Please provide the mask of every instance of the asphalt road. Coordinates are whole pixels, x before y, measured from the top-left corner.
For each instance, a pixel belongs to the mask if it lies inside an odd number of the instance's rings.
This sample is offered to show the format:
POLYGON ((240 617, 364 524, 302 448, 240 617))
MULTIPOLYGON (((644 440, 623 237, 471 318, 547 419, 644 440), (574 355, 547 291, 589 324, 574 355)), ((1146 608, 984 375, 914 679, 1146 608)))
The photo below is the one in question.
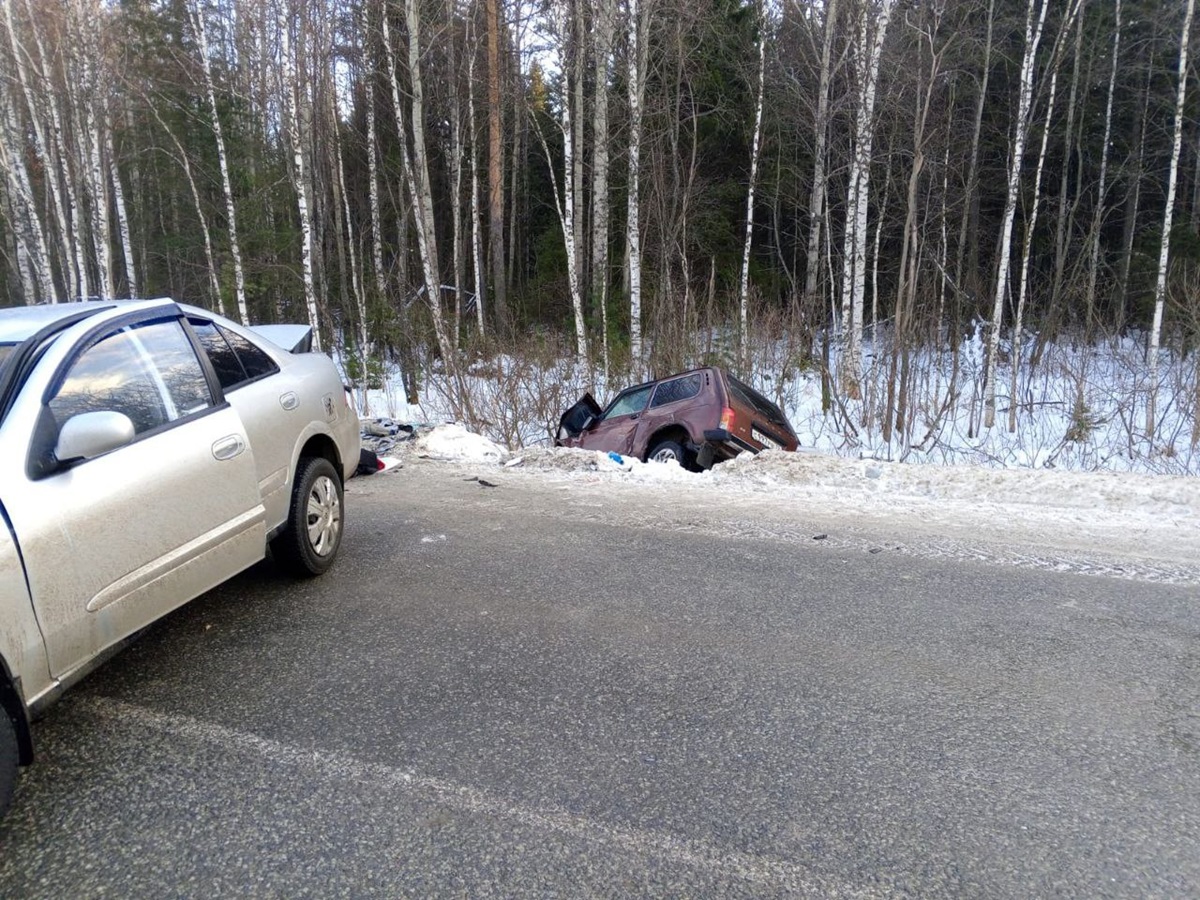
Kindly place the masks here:
POLYGON ((994 555, 942 552, 935 523, 923 523, 930 553, 910 536, 863 529, 833 510, 769 510, 759 527, 746 499, 488 473, 482 486, 470 470, 413 460, 402 470, 352 484, 344 557, 324 579, 290 583, 264 564, 175 613, 75 689, 34 730, 41 758, 21 779, 13 812, 0 825, 0 897, 320 897, 661 896, 1200 897, 1200 591, 1194 586, 1005 563, 1048 548, 1019 548, 994 555))

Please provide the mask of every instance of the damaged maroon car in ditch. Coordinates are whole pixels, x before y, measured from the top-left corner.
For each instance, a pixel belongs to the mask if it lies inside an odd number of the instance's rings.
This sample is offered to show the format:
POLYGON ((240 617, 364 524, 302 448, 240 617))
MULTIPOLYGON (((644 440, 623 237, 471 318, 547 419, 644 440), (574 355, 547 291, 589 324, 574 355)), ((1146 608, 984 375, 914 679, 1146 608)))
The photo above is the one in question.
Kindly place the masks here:
POLYGON ((647 461, 674 462, 692 470, 702 470, 744 452, 755 454, 765 449, 797 450, 799 439, 779 407, 722 369, 711 367, 692 370, 622 390, 603 411, 589 392, 562 416, 555 445, 613 452, 647 461))

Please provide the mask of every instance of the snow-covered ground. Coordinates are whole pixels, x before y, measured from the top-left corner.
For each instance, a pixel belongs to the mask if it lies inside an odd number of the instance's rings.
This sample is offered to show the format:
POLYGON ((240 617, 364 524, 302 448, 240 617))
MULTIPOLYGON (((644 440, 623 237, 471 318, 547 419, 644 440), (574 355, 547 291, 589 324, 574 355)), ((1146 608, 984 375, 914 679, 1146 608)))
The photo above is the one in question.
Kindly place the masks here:
POLYGON ((935 535, 968 545, 1016 543, 1029 547, 1087 551, 1122 558, 1170 561, 1180 566, 1170 580, 1200 579, 1200 479, 1190 476, 1156 476, 1106 472, 1073 472, 1045 469, 995 469, 973 466, 915 466, 861 459, 847 459, 815 451, 792 453, 771 450, 754 457, 744 456, 702 473, 691 473, 673 465, 649 463, 605 453, 559 448, 529 448, 514 452, 455 424, 420 431, 416 440, 398 445, 399 455, 452 463, 495 484, 506 478, 533 478, 601 500, 607 497, 642 498, 642 505, 681 503, 721 505, 750 520, 760 513, 780 527, 791 518, 821 518, 876 525, 898 535, 935 535))
MULTIPOLYGON (((998 373, 995 421, 990 429, 984 425, 985 347, 979 322, 954 353, 917 348, 912 352, 902 431, 892 430, 890 442, 882 438, 892 370, 887 331, 866 342, 860 400, 828 395, 819 369, 797 366, 795 348, 780 339, 759 344, 747 381, 784 410, 804 447, 847 458, 894 461, 931 466, 965 464, 998 469, 1020 468, 1200 475, 1200 431, 1196 422, 1200 399, 1200 360, 1163 351, 1154 436, 1145 434, 1148 389, 1142 338, 1136 335, 1097 345, 1050 343, 1039 346, 1036 336, 1028 334, 1015 350, 1006 338, 1002 347, 1006 361, 998 373), (1013 358, 1022 360, 1014 384, 1010 365, 1013 358), (1015 429, 1009 431, 1009 410, 1015 411, 1015 429)), ((513 448, 549 445, 560 415, 588 389, 603 404, 630 383, 623 375, 609 378, 568 361, 553 363, 504 356, 472 363, 462 380, 452 386, 436 374, 425 374, 420 404, 406 404, 398 371, 388 371, 383 388, 359 395, 362 412, 411 422, 473 421, 477 430, 513 448)), ((837 342, 831 348, 830 371, 838 371, 837 342)), ((706 351, 706 360, 725 351, 716 343, 706 351)))

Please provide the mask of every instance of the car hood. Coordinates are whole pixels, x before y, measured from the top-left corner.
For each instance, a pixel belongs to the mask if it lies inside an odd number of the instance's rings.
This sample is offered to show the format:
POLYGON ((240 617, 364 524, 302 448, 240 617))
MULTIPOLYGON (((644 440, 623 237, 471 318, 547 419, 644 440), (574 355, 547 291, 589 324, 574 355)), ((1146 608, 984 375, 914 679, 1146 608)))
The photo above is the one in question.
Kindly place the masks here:
POLYGON ((559 439, 579 437, 585 424, 589 418, 598 417, 602 412, 601 408, 589 391, 581 399, 564 413, 560 420, 558 435, 559 439))

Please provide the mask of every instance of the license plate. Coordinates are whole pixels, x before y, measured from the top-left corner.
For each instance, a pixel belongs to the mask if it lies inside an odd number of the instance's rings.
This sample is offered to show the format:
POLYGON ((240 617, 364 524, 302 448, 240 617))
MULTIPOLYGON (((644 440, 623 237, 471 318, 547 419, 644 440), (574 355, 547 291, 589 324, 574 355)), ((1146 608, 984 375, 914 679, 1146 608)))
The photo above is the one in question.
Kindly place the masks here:
POLYGON ((765 434, 756 428, 752 428, 752 437, 758 442, 764 445, 764 447, 772 449, 782 449, 782 446, 779 442, 765 434))

